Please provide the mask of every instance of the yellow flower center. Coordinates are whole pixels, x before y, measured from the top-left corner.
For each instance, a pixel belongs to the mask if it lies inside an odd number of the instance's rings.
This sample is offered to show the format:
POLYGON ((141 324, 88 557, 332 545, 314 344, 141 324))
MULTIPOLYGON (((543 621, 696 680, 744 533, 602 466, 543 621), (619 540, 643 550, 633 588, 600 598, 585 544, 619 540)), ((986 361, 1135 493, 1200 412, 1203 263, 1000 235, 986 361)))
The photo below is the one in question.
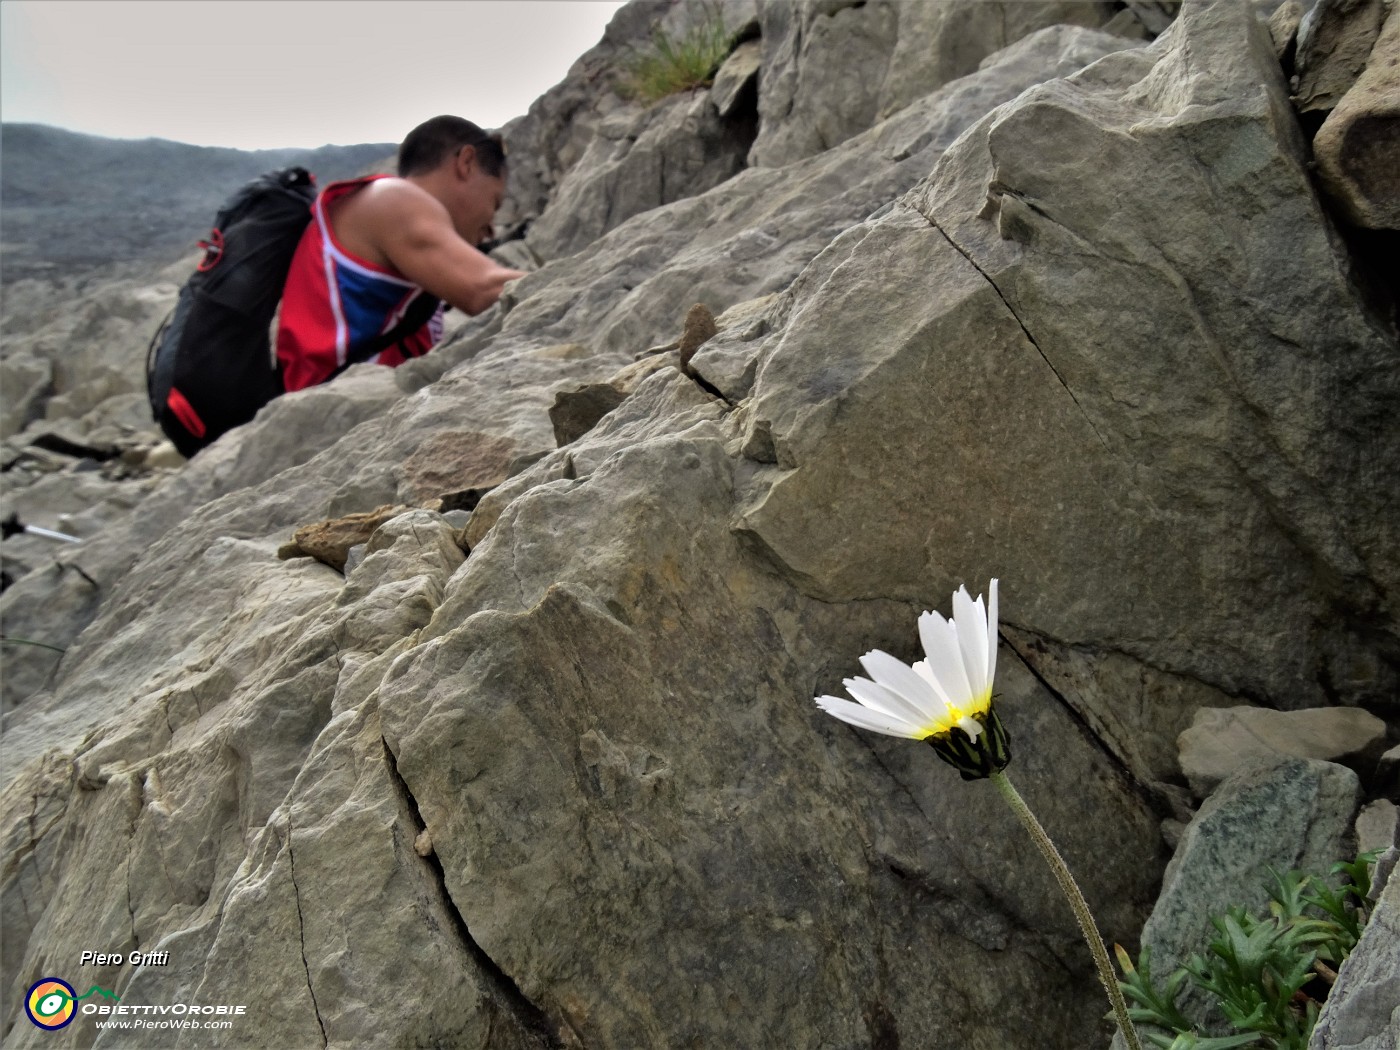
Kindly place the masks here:
POLYGON ((960 728, 975 740, 982 727, 980 717, 986 714, 991 705, 992 691, 990 687, 982 693, 971 698, 964 706, 949 705, 943 717, 934 721, 924 734, 923 740, 950 736, 954 728, 960 728), (973 729, 968 727, 967 722, 972 722, 973 729))

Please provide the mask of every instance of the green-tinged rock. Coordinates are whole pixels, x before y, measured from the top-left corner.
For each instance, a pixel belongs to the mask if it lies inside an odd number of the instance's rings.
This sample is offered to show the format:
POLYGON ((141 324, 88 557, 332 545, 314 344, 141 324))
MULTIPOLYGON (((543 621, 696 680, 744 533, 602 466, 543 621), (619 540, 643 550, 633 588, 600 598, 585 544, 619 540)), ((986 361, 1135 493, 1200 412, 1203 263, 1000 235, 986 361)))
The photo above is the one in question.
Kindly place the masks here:
MULTIPOLYGON (((1244 769, 1223 782, 1203 805, 1189 825, 1163 877, 1161 893, 1142 932, 1141 946, 1150 952, 1152 971, 1160 983, 1194 954, 1205 955, 1208 942, 1216 933, 1209 920, 1236 905, 1255 915, 1266 915, 1269 898, 1276 889, 1269 869, 1282 873, 1295 869, 1325 877, 1334 863, 1354 857, 1351 827, 1360 796, 1356 775, 1344 767, 1314 760, 1286 758, 1244 769)), ((1179 1003, 1189 1019, 1216 1032, 1224 1021, 1205 994, 1189 986, 1179 1003)))

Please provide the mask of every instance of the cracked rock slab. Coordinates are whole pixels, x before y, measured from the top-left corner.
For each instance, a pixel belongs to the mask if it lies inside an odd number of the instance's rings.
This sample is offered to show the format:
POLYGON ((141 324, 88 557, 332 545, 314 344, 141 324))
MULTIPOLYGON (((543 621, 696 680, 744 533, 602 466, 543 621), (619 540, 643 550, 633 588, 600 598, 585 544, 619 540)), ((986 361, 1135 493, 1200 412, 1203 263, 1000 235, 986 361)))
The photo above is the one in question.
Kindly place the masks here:
MULTIPOLYGON (((1064 990, 1036 1019, 1048 1045, 1086 1045, 1095 1029, 1094 1011, 1068 1006, 1093 991, 1070 915, 1050 893, 1049 878, 993 793, 942 774, 929 750, 863 737, 816 713, 809 698, 854 669, 855 655, 873 643, 905 651, 915 638, 907 607, 887 600, 833 605, 801 596, 769 570, 713 506, 728 506, 737 472, 732 421, 709 401, 701 416, 692 384, 672 370, 657 374, 575 447, 576 477, 536 481, 509 502, 450 584, 432 623, 380 687, 385 736, 421 812, 449 892, 475 940, 528 999, 590 1046, 761 1046, 773 1031, 787 1048, 871 1044, 882 1030, 921 1045, 975 1045, 977 1036, 1011 1046, 1046 986, 1064 990), (884 967, 886 958, 925 958, 918 972, 884 967), (870 1011, 851 1008, 853 989, 869 989, 870 1011)), ((1157 819, 1104 753, 1008 653, 1004 678, 1006 714, 1026 742, 1018 776, 1110 908, 1102 918, 1111 929, 1131 928, 1144 911, 1155 880, 1137 861, 1157 850, 1157 819), (1081 815, 1112 812, 1115 863, 1101 862, 1099 828, 1081 815), (1053 787, 1061 776, 1084 786, 1073 798, 1053 787)))
POLYGON ((789 323, 761 341, 746 425, 746 454, 760 464, 744 492, 741 523, 779 571, 809 594, 836 601, 884 593, 928 604, 962 583, 999 575, 1025 588, 1024 627, 1069 643, 1120 651, 1158 669, 1292 709, 1335 702, 1321 683, 1335 682, 1342 702, 1388 704, 1395 673, 1367 637, 1397 629, 1384 597, 1400 580, 1400 493, 1355 450, 1374 447, 1400 458, 1400 363, 1393 335, 1361 303, 1315 191, 1267 29, 1241 4, 1191 4, 1152 46, 1110 54, 1077 74, 1031 88, 965 133, 898 207, 839 236, 790 288, 789 323))

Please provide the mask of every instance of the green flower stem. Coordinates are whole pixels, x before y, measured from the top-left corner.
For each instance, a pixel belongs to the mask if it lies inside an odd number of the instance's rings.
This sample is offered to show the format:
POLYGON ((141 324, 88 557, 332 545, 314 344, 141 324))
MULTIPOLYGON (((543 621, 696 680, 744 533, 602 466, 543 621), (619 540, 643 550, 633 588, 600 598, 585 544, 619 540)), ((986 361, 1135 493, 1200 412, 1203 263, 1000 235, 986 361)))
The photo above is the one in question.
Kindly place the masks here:
POLYGON ((994 772, 989 778, 1018 817, 1040 850, 1069 902, 1094 958, 1099 977, 1108 995, 1119 1026, 1131 1050, 1141 1050, 1141 1046, 1129 1016, 1128 1010, 1102 938, 1087 904, 1067 865, 1046 832, 1018 792, 1003 772, 994 772))
POLYGON ((4 637, 0 637, 0 643, 27 645, 47 649, 61 653, 66 653, 66 649, 49 644, 22 638, 4 637))

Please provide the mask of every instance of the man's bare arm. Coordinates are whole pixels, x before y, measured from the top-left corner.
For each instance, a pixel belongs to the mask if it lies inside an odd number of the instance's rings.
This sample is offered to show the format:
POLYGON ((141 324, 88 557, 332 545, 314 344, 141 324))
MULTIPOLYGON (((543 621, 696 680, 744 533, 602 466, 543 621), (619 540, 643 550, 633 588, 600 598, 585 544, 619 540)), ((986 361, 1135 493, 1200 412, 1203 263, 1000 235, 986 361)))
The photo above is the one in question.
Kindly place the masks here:
POLYGON ((501 266, 458 236, 445 207, 425 192, 403 183, 393 185, 387 180, 378 185, 372 213, 370 232, 387 261, 404 277, 453 306, 473 315, 483 312, 497 301, 506 283, 523 276, 523 272, 501 266))

